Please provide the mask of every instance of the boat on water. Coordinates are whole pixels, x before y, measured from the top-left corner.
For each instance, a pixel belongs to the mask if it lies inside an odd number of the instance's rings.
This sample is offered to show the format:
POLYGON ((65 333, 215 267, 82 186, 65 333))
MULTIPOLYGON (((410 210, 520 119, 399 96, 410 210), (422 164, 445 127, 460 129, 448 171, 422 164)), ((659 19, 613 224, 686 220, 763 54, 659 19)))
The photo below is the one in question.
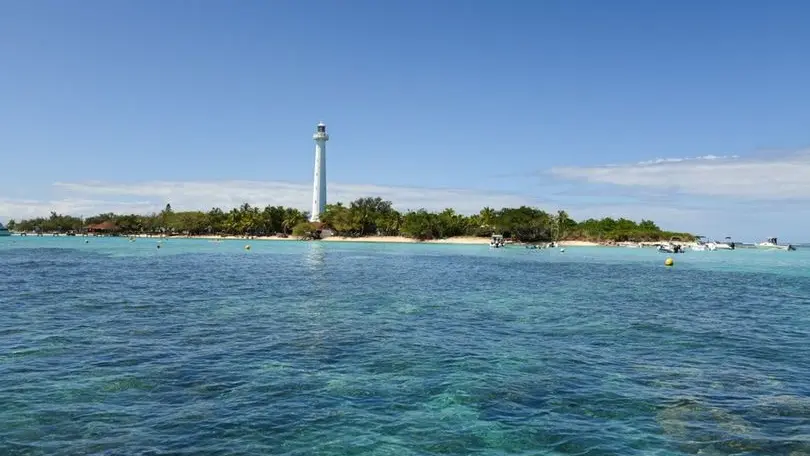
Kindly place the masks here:
POLYGON ((676 244, 669 242, 667 243, 663 243, 658 246, 658 252, 667 253, 684 253, 684 248, 680 244, 676 244))
POLYGON ((11 232, 2 224, 0 224, 0 237, 3 236, 10 236, 11 234, 11 232))
POLYGON ((737 247, 737 243, 729 241, 728 242, 714 241, 707 241, 705 237, 699 236, 693 245, 689 248, 694 251, 705 251, 728 250, 735 250, 737 247))
POLYGON ((779 245, 776 237, 772 237, 755 245, 757 249, 768 250, 776 250, 795 251, 796 249, 792 244, 779 245))
POLYGON ((505 243, 503 236, 504 235, 492 235, 490 242, 490 248, 500 248, 504 247, 505 243))
POLYGON ((705 241, 703 236, 697 236, 695 243, 690 246, 690 249, 694 251, 712 251, 716 250, 716 246, 714 244, 710 244, 705 241))
POLYGON ((684 253, 685 249, 683 245, 681 245, 681 239, 678 237, 672 237, 669 241, 660 243, 657 248, 658 252, 667 253, 684 253))
POLYGON ((726 237, 724 241, 717 241, 717 240, 705 243, 709 250, 736 250, 736 242, 732 241, 730 237, 726 237))

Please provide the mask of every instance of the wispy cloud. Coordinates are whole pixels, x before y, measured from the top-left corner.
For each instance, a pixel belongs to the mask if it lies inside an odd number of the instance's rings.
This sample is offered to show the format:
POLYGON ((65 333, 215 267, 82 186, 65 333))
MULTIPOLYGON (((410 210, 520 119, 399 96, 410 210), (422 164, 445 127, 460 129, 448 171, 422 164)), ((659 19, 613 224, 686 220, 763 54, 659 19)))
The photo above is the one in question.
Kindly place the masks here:
MULTIPOLYGON (((231 208, 246 202, 252 205, 281 205, 307 210, 311 208, 311 185, 300 183, 252 181, 236 181, 214 181, 182 182, 160 181, 125 184, 104 182, 84 182, 80 183, 62 182, 54 184, 55 193, 64 197, 42 201, 30 200, 0 200, 0 215, 7 218, 46 215, 52 210, 60 213, 73 214, 92 214, 109 211, 146 213, 161 210, 168 202, 177 210, 206 210, 212 207, 231 208)), ((447 189, 343 184, 335 183, 329 185, 329 202, 341 201, 347 203, 360 197, 377 196, 390 200, 401 210, 425 208, 431 210, 439 210, 450 207, 464 213, 475 213, 485 206, 498 208, 511 206, 543 204, 530 196, 470 189, 447 189)))
POLYGON ((706 211, 698 208, 662 205, 620 204, 582 204, 573 207, 569 212, 572 217, 579 220, 590 218, 601 218, 605 217, 620 218, 645 219, 655 221, 665 229, 688 232, 700 226, 705 226, 706 211))
POLYGON ((737 240, 750 241, 760 241, 775 235, 785 242, 799 243, 810 240, 805 229, 806 221, 810 219, 810 209, 806 203, 800 206, 787 203, 787 211, 781 201, 777 204, 762 204, 718 205, 712 208, 704 207, 696 207, 689 204, 665 205, 625 204, 584 205, 576 206, 569 212, 574 218, 629 217, 651 219, 663 228, 675 231, 684 231, 716 238, 730 236, 737 240))
POLYGON ((152 211, 155 205, 147 201, 112 201, 95 199, 66 198, 60 199, 33 200, 29 199, 0 199, 0 218, 27 218, 47 215, 52 211, 62 214, 81 215, 92 215, 109 212, 122 213, 146 213, 152 211))
POLYGON ((659 158, 652 160, 642 161, 637 164, 642 165, 658 164, 667 163, 678 163, 686 161, 708 160, 712 160, 735 159, 740 157, 736 155, 728 156, 724 156, 706 155, 704 156, 693 157, 677 158, 659 158))
POLYGON ((650 189, 660 189, 687 194, 762 200, 801 199, 810 199, 810 149, 790 154, 774 155, 752 158, 741 158, 737 156, 709 156, 690 158, 658 159, 634 164, 585 167, 558 167, 551 170, 552 175, 562 179, 629 187, 638 187, 650 189))
MULTIPOLYGON (((348 202, 363 196, 378 196, 393 201, 399 210, 418 209, 440 210, 450 206, 463 213, 475 213, 485 206, 497 208, 531 205, 553 211, 561 206, 577 219, 603 216, 652 219, 664 228, 724 236, 730 234, 757 239, 775 233, 795 241, 807 239, 802 228, 809 218, 810 180, 810 149, 789 154, 777 153, 762 154, 756 157, 716 156, 661 158, 631 164, 552 168, 553 184, 542 190, 527 184, 523 190, 527 194, 471 189, 448 189, 329 183, 329 202, 339 201, 348 202)), ((0 220, 46 215, 51 211, 65 214, 86 215, 108 212, 147 213, 161 210, 168 202, 177 210, 206 210, 214 206, 228 208, 247 202, 253 205, 281 205, 310 210, 311 188, 307 183, 273 182, 232 180, 228 181, 151 181, 132 183, 100 182, 61 182, 53 184, 51 194, 39 199, 0 199, 0 220)))

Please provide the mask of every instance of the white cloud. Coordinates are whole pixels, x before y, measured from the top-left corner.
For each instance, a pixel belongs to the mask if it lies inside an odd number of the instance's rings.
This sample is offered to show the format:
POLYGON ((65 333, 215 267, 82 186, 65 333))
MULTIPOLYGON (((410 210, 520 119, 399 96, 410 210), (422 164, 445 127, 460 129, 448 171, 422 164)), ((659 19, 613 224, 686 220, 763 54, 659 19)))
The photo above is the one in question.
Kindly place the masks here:
POLYGON ((730 156, 724 156, 706 155, 704 156, 695 157, 675 158, 660 158, 653 160, 644 161, 637 163, 640 165, 645 165, 667 163, 676 163, 685 161, 696 160, 710 160, 731 159, 740 158, 736 155, 730 156))
POLYGON ((810 198, 810 149, 789 155, 743 159, 736 156, 724 157, 709 156, 679 159, 661 159, 628 165, 611 165, 588 167, 560 167, 551 169, 553 175, 565 179, 617 185, 671 190, 694 195, 720 196, 753 199, 781 199, 810 198))
POLYGON ((781 202, 777 203, 771 202, 763 204, 759 203, 749 205, 749 210, 741 210, 737 207, 730 208, 722 205, 712 208, 685 207, 681 205, 613 204, 591 204, 574 206, 568 213, 576 219, 611 217, 616 218, 622 217, 635 220, 646 219, 655 221, 662 229, 703 235, 718 239, 729 236, 738 241, 758 242, 775 235, 782 241, 794 243, 809 241, 805 228, 810 217, 810 210, 806 203, 786 210, 781 202), (770 209, 766 216, 762 216, 770 209))
MULTIPOLYGON (((125 213, 147 213, 160 211, 169 201, 176 210, 207 209, 214 206, 229 208, 247 202, 253 205, 283 205, 308 210, 311 193, 310 185, 279 182, 227 181, 223 182, 147 182, 128 184, 95 182, 54 184, 53 191, 57 198, 29 199, 0 199, 0 221, 48 215, 52 211, 63 214, 88 216, 106 212, 125 213)), ((777 233, 787 241, 804 241, 798 220, 807 220, 810 215, 804 204, 789 210, 777 210, 775 205, 755 205, 760 209, 741 212, 738 207, 731 208, 725 204, 715 204, 710 208, 665 199, 656 203, 582 202, 574 204, 560 204, 575 219, 610 217, 622 217, 638 220, 644 218, 653 220, 663 228, 678 231, 692 231, 717 237, 732 235, 736 238, 755 240, 777 233), (775 209, 766 217, 760 216, 765 208, 775 209)), ((553 212, 560 205, 527 196, 467 189, 441 189, 335 184, 329 184, 330 201, 350 201, 363 196, 379 196, 393 201, 399 210, 421 208, 436 210, 451 207, 465 213, 475 213, 485 206, 497 208, 524 205, 534 205, 553 212)), ((762 184, 748 183, 763 190, 768 190, 762 184)), ((780 202, 779 207, 790 202, 780 202)), ((755 191, 757 197, 763 196, 755 191)))
MULTIPOLYGON (((49 214, 52 210, 62 214, 87 215, 105 212, 123 212, 146 213, 160 210, 169 202, 175 210, 206 210, 212 207, 231 208, 246 202, 252 205, 280 205, 307 210, 311 209, 311 185, 284 182, 242 181, 175 182, 156 181, 130 184, 95 182, 73 183, 54 183, 55 191, 61 195, 77 196, 77 198, 55 199, 46 201, 26 200, 0 200, 0 216, 7 218, 22 218, 49 214)), ((504 193, 465 189, 444 189, 340 184, 329 184, 329 201, 347 203, 361 197, 378 196, 392 201, 399 210, 424 208, 430 210, 439 210, 449 207, 463 213, 476 213, 483 207, 488 206, 496 208, 525 205, 536 205, 540 202, 531 197, 504 193)))
POLYGON ((644 219, 656 222, 661 228, 673 231, 689 231, 705 225, 707 210, 692 208, 685 208, 677 206, 630 204, 584 204, 572 207, 568 214, 577 220, 583 220, 589 218, 597 218, 610 217, 615 219, 625 218, 637 221, 644 219))
POLYGON ((148 202, 131 202, 68 198, 59 200, 4 199, 0 199, 0 217, 5 219, 16 218, 21 219, 48 215, 52 211, 62 214, 83 215, 87 216, 110 212, 121 213, 144 213, 152 210, 153 205, 148 202))

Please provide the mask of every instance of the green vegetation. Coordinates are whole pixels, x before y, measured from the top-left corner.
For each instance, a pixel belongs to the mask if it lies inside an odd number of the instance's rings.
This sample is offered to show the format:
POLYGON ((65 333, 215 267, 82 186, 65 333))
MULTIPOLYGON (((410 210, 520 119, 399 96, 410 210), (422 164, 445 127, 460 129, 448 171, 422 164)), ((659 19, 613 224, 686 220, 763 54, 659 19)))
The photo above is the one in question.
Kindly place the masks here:
POLYGON ((32 232, 82 232, 102 223, 111 222, 114 228, 106 230, 118 234, 236 235, 254 236, 291 234, 306 239, 318 239, 323 226, 329 227, 336 235, 350 237, 399 235, 421 240, 438 239, 459 236, 489 236, 496 233, 525 242, 539 242, 557 240, 611 241, 647 241, 668 240, 673 237, 691 241, 694 235, 662 231, 653 221, 643 220, 639 223, 622 218, 589 219, 581 222, 573 221, 564 210, 552 214, 533 207, 505 208, 498 210, 484 208, 478 214, 466 216, 449 209, 439 212, 430 212, 423 209, 401 213, 394 209, 391 202, 378 198, 360 198, 346 206, 341 203, 328 205, 322 217, 323 224, 309 224, 307 213, 295 209, 278 206, 254 207, 246 203, 227 212, 215 207, 208 212, 196 211, 174 212, 169 204, 161 213, 146 215, 101 214, 84 219, 52 212, 49 218, 39 218, 7 223, 10 230, 32 232))

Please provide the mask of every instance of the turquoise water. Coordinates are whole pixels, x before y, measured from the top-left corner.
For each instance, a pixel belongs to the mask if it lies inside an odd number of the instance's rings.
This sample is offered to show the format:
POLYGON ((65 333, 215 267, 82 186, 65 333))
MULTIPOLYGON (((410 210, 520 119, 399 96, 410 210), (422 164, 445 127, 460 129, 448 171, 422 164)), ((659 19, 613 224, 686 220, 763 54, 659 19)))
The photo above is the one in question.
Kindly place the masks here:
POLYGON ((674 268, 663 267, 664 255, 648 249, 568 248, 565 252, 471 246, 251 241, 220 242, 172 239, 157 249, 155 240, 56 238, 0 238, 0 454, 5 455, 471 455, 806 455, 810 454, 810 249, 788 252, 691 252, 675 256, 674 268))

